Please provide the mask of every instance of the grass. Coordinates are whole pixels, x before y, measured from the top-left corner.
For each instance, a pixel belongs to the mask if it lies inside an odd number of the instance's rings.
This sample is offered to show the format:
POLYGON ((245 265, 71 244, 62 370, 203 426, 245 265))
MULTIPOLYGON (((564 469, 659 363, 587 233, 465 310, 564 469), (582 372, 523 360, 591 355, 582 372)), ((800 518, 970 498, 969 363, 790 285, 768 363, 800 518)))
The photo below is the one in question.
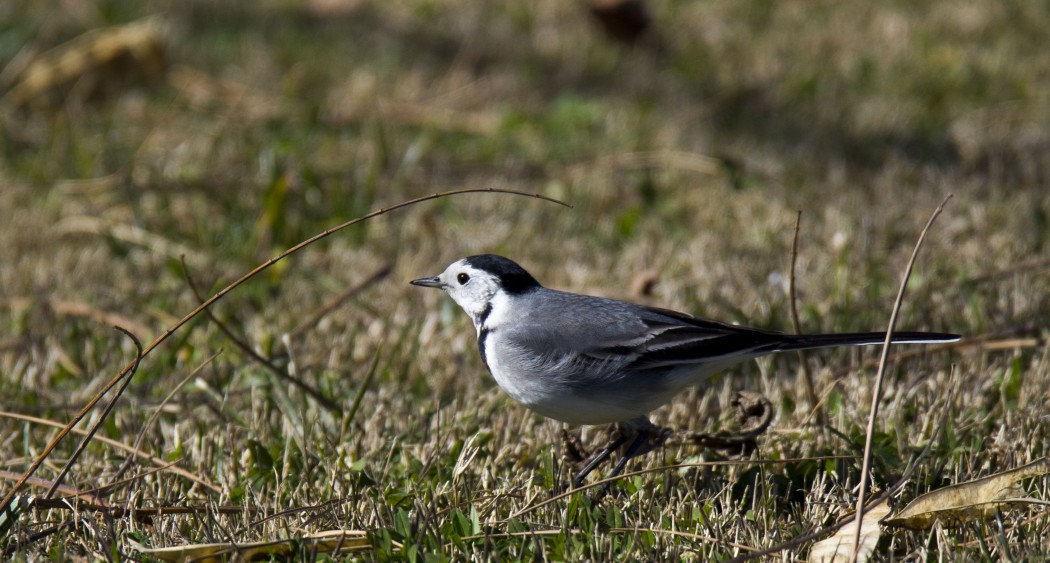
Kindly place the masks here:
MULTIPOLYGON (((550 287, 625 298, 763 328, 792 331, 787 283, 796 210, 803 209, 797 272, 800 322, 805 332, 882 329, 917 233, 946 192, 956 194, 920 253, 898 328, 955 331, 985 343, 920 351, 891 365, 876 431, 872 476, 876 489, 891 486, 934 435, 942 411, 948 422, 898 497, 901 504, 925 492, 1046 457, 1048 268, 1050 151, 1046 7, 1020 1, 994 5, 764 2, 651 2, 654 23, 667 47, 662 54, 609 42, 575 3, 338 2, 176 3, 103 0, 65 8, 18 0, 0 9, 0 61, 14 65, 20 52, 42 52, 91 29, 160 13, 168 19, 166 77, 87 97, 68 84, 50 93, 58 102, 5 113, 0 141, 0 380, 6 389, 5 410, 65 424, 134 354, 132 342, 109 327, 120 323, 147 343, 199 303, 185 280, 181 258, 206 296, 301 240, 374 209, 437 191, 466 187, 503 187, 565 199, 575 208, 492 193, 431 201, 349 228, 293 256, 231 293, 211 310, 233 335, 341 408, 331 410, 236 347, 211 321, 195 319, 147 358, 97 434, 147 453, 174 462, 197 481, 167 468, 120 485, 106 500, 120 506, 187 510, 149 517, 40 505, 22 513, 4 541, 19 559, 138 558, 132 541, 150 547, 295 538, 330 529, 363 530, 369 544, 346 555, 366 560, 727 559, 772 546, 835 522, 855 501, 876 350, 834 350, 805 356, 823 401, 824 425, 814 425, 794 354, 762 359, 729 371, 653 414, 658 424, 702 430, 726 427, 731 396, 739 388, 763 392, 778 408, 773 428, 760 441, 755 464, 709 465, 718 455, 672 445, 649 455, 600 502, 580 493, 527 510, 560 493, 571 473, 560 454, 559 426, 517 406, 493 385, 478 358, 469 319, 445 297, 408 287, 407 280, 438 272, 457 257, 486 251, 510 255, 550 287), (392 261, 392 272, 303 330, 295 329, 340 294, 392 261), (658 272, 653 295, 632 295, 632 282, 650 269, 658 272)), ((884 559, 1023 559, 1047 551, 1047 513, 1036 508, 959 528, 886 533, 876 553, 884 559)), ((126 477, 154 470, 157 464, 96 440, 73 465, 65 484, 83 492, 111 482, 128 459, 126 477)), ((20 475, 58 429, 0 416, 0 470, 20 475)), ((36 474, 52 481, 77 445, 72 435, 36 474)), ((789 560, 806 559, 804 546, 784 553, 789 560)), ((1047 482, 1028 485, 1043 500, 1047 482)))

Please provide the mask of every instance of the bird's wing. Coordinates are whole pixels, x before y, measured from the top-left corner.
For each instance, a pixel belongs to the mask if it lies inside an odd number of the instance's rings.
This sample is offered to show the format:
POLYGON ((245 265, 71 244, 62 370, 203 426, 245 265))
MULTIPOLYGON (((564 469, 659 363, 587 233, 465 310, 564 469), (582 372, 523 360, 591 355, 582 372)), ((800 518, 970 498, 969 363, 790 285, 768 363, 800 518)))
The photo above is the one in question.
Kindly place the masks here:
POLYGON ((772 351, 783 343, 783 336, 778 333, 748 328, 738 327, 669 310, 640 306, 636 306, 635 313, 645 328, 644 337, 621 343, 613 343, 587 352, 588 356, 601 357, 616 354, 630 358, 629 367, 636 369, 646 369, 712 362, 736 356, 741 357, 772 351))
POLYGON ((531 351, 532 356, 551 362, 565 362, 573 364, 578 371, 598 370, 610 373, 624 369, 639 370, 695 364, 751 355, 773 350, 784 342, 784 337, 778 333, 734 326, 673 311, 608 299, 544 290, 543 299, 531 303, 527 314, 518 319, 513 325, 496 329, 506 331, 503 336, 508 344, 531 351))

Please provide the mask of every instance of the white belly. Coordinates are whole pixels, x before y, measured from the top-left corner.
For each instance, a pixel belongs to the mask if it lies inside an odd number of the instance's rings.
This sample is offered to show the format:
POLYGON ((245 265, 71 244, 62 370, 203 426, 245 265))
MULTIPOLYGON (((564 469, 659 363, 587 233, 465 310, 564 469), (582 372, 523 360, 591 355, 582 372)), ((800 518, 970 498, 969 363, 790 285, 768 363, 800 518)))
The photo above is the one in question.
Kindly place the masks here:
POLYGON ((563 384, 545 374, 559 371, 560 366, 555 362, 537 362, 532 366, 519 361, 507 361, 514 356, 505 352, 501 354, 496 353, 497 341, 496 334, 491 334, 485 343, 485 355, 489 370, 496 382, 512 399, 533 411, 550 418, 574 425, 597 425, 628 421, 645 415, 671 398, 674 393, 656 395, 618 394, 614 388, 589 389, 563 384))

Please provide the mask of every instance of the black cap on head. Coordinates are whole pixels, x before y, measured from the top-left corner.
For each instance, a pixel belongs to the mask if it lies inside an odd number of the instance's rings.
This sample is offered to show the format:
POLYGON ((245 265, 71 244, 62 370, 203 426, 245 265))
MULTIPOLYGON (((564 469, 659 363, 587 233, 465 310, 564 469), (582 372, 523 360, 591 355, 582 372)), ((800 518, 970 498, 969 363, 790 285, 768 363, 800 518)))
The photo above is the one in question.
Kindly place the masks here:
POLYGON ((511 260, 501 256, 489 254, 466 257, 465 262, 470 266, 490 273, 499 278, 502 288, 508 293, 513 294, 522 293, 541 286, 529 273, 516 263, 511 260))

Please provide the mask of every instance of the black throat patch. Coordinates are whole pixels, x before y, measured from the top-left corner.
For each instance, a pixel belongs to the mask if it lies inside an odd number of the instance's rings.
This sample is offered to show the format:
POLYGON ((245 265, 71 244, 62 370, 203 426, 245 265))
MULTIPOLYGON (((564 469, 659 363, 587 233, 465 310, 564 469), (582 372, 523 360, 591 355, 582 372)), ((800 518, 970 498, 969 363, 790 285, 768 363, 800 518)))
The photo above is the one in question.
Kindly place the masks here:
POLYGON ((482 327, 484 326, 487 319, 492 312, 492 306, 491 302, 486 305, 484 310, 478 315, 477 321, 477 326, 482 327))
POLYGON ((487 370, 491 373, 491 369, 487 361, 487 357, 485 349, 485 343, 492 330, 484 327, 481 327, 478 338, 478 345, 480 356, 487 370))

